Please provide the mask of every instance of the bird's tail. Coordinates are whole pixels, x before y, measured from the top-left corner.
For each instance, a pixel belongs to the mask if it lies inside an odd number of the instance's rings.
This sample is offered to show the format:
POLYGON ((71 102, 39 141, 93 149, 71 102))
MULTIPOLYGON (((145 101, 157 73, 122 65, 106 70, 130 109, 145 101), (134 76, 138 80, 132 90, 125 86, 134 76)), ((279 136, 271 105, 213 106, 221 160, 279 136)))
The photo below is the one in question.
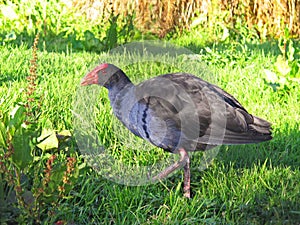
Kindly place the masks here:
POLYGON ((253 116, 254 121, 252 122, 254 123, 249 126, 249 132, 253 135, 251 135, 253 139, 252 140, 256 142, 258 142, 267 141, 272 139, 272 132, 271 123, 265 120, 255 116, 253 116))
POLYGON ((271 123, 265 120, 258 117, 253 116, 253 122, 250 124, 248 124, 248 130, 245 132, 239 132, 227 130, 226 131, 223 138, 222 143, 225 144, 233 145, 238 144, 244 144, 257 143, 267 141, 272 139, 272 132, 271 123))

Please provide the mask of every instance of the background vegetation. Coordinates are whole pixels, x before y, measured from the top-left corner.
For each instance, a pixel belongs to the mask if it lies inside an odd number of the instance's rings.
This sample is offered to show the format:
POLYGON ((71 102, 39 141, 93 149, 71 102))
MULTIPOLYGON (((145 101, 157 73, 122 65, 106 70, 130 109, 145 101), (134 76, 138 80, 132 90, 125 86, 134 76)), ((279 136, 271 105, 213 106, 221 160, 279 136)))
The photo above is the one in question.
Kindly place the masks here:
POLYGON ((205 27, 209 32, 213 32, 217 27, 226 28, 232 30, 230 31, 240 33, 239 27, 245 25, 249 28, 255 30, 259 36, 264 40, 267 36, 278 37, 283 34, 283 30, 287 28, 291 34, 297 35, 300 31, 299 18, 300 5, 298 1, 280 0, 264 1, 238 1, 240 0, 226 1, 214 0, 210 1, 206 0, 202 1, 198 0, 186 0, 182 1, 178 0, 158 1, 134 1, 130 0, 120 1, 104 1, 100 3, 97 1, 85 1, 80 0, 68 2, 93 21, 98 21, 98 17, 107 16, 109 12, 126 16, 131 15, 135 16, 134 22, 135 26, 144 31, 154 33, 163 37, 170 31, 175 29, 190 28, 200 26, 205 27))
MULTIPOLYGON (((130 1, 45 1, 13 0, 0 2, 0 172, 0 216, 2 224, 49 224, 245 224, 297 224, 300 220, 300 149, 300 126, 300 86, 299 1, 130 1), (220 153, 208 169, 200 172, 198 168, 202 153, 192 154, 192 190, 194 196, 190 201, 182 197, 182 172, 157 184, 135 187, 120 185, 105 179, 87 165, 80 152, 74 138, 73 103, 80 80, 96 61, 106 61, 110 54, 106 51, 122 44, 139 40, 153 40, 160 39, 190 49, 195 54, 182 59, 194 63, 196 69, 202 70, 205 63, 208 72, 217 76, 218 85, 237 97, 249 112, 267 119, 273 123, 274 140, 258 145, 232 146, 222 146, 220 153)), ((99 137, 111 150, 116 159, 137 166, 165 154, 158 149, 148 152, 126 149, 118 139, 112 128, 112 115, 106 91, 99 96, 102 111, 99 115, 99 137)), ((165 73, 180 70, 180 64, 164 65, 158 62, 128 64, 128 57, 118 58, 119 64, 134 82, 165 73)))

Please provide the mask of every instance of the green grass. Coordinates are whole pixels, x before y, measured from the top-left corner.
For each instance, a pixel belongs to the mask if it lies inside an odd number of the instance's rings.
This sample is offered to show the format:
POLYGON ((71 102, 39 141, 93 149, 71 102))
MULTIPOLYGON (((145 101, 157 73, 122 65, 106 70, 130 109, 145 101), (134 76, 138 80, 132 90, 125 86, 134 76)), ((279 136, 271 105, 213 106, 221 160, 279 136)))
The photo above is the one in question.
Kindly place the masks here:
MULTIPOLYGON (((162 73, 179 71, 183 69, 193 71, 198 75, 209 72, 209 78, 237 98, 250 113, 273 122, 274 140, 256 145, 222 146, 217 157, 209 168, 203 171, 198 168, 202 153, 195 153, 192 157, 192 188, 193 198, 189 200, 182 196, 182 172, 178 172, 169 178, 159 183, 140 186, 128 186, 119 184, 104 178, 88 167, 83 170, 66 199, 61 199, 54 209, 50 204, 44 204, 42 222, 48 225, 62 219, 70 224, 297 224, 300 220, 300 137, 300 103, 300 86, 297 82, 291 89, 275 91, 265 81, 264 69, 274 70, 274 64, 279 53, 277 47, 270 44, 268 49, 259 46, 243 45, 231 42, 225 46, 222 45, 211 47, 211 51, 200 46, 190 45, 191 50, 199 54, 187 61, 179 57, 180 61, 158 58, 157 61, 129 63, 129 58, 140 59, 136 53, 129 56, 113 56, 86 52, 60 53, 42 51, 38 52, 38 92, 42 97, 41 115, 39 122, 43 127, 51 126, 51 128, 60 131, 66 129, 73 133, 74 127, 72 111, 81 79, 87 71, 95 65, 96 61, 116 61, 134 82, 140 81, 162 73), (165 65, 164 60, 172 63, 165 65), (208 65, 204 69, 203 62, 208 65), (185 67, 191 63, 192 67, 185 67)), ((167 157, 169 153, 163 153, 156 149, 156 154, 146 150, 143 143, 137 143, 137 149, 123 142, 132 137, 127 133, 121 144, 112 124, 112 115, 106 91, 102 91, 95 96, 89 96, 86 101, 94 97, 99 98, 96 130, 102 142, 116 159, 133 166, 137 166, 160 157, 167 157)), ((24 47, 12 47, 8 45, 0 47, 0 101, 1 111, 8 111, 20 95, 22 99, 22 88, 26 87, 26 78, 28 74, 31 51, 24 47)), ((188 46, 188 42, 185 38, 183 42, 177 41, 178 45, 188 46)), ((79 151, 76 147, 72 151, 79 151)), ((152 148, 149 144, 146 148, 152 148)))

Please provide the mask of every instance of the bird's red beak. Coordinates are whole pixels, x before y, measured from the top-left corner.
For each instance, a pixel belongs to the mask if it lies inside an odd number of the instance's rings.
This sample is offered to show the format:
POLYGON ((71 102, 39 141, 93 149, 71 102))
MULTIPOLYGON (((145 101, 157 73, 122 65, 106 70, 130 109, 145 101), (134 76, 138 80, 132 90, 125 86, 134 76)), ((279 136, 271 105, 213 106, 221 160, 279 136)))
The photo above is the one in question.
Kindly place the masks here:
POLYGON ((81 84, 81 86, 84 86, 93 84, 97 84, 98 82, 98 76, 97 72, 95 72, 94 70, 90 72, 82 79, 81 84))
POLYGON ((109 65, 105 63, 100 65, 95 68, 84 77, 81 82, 81 86, 84 86, 94 84, 98 84, 98 75, 99 71, 106 69, 108 66, 109 65))

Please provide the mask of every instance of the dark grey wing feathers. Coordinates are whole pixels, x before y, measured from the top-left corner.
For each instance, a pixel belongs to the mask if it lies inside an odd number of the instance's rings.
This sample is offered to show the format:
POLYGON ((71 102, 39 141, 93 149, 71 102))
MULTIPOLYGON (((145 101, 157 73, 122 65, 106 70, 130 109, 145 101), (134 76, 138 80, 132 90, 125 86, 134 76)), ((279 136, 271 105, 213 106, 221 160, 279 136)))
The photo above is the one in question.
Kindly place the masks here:
POLYGON ((115 113, 120 120, 135 134, 149 141, 155 145, 169 151, 174 151, 179 147, 183 147, 187 150, 192 151, 199 148, 210 148, 216 145, 229 144, 239 144, 254 143, 269 140, 271 139, 271 124, 264 120, 249 114, 239 102, 232 96, 220 88, 205 81, 193 75, 184 73, 177 73, 175 74, 167 74, 156 77, 143 82, 130 89, 130 90, 119 95, 120 103, 123 107, 114 107, 119 111, 115 113), (126 108, 131 108, 129 112, 126 108))
MULTIPOLYGON (((161 115, 159 109, 157 113, 164 118, 174 119, 177 128, 186 133, 188 138, 194 130, 199 136, 198 142, 200 143, 213 145, 228 144, 239 144, 254 143, 269 140, 271 139, 271 124, 264 120, 249 114, 243 106, 231 95, 220 88, 205 81, 193 75, 182 73, 175 74, 168 74, 161 76, 169 81, 176 88, 163 88, 162 85, 160 89, 164 89, 168 92, 161 95, 168 101, 163 101, 161 107, 168 109, 165 115, 161 115), (218 116, 212 116, 211 112, 214 102, 207 97, 214 95, 219 97, 214 100, 225 105, 219 108, 225 107, 225 112, 217 112, 218 116), (194 128, 188 131, 189 123, 190 120, 190 124, 197 124, 201 127, 198 129, 194 128), (223 129, 225 132, 214 132, 213 129, 223 129), (192 116, 196 109, 197 119, 192 116), (183 130, 182 128, 182 122, 187 124, 183 130), (176 106, 176 110, 171 110, 172 105, 176 106), (188 117, 182 115, 188 115, 188 117), (184 119, 187 121, 182 121, 184 119)), ((156 111, 155 104, 152 104, 153 110, 156 111)), ((157 84, 163 85, 164 81, 157 84)), ((156 87, 153 83, 150 87, 156 87)), ((160 88, 152 88, 156 90, 160 88)), ((148 84, 142 84, 147 86, 148 84)))

